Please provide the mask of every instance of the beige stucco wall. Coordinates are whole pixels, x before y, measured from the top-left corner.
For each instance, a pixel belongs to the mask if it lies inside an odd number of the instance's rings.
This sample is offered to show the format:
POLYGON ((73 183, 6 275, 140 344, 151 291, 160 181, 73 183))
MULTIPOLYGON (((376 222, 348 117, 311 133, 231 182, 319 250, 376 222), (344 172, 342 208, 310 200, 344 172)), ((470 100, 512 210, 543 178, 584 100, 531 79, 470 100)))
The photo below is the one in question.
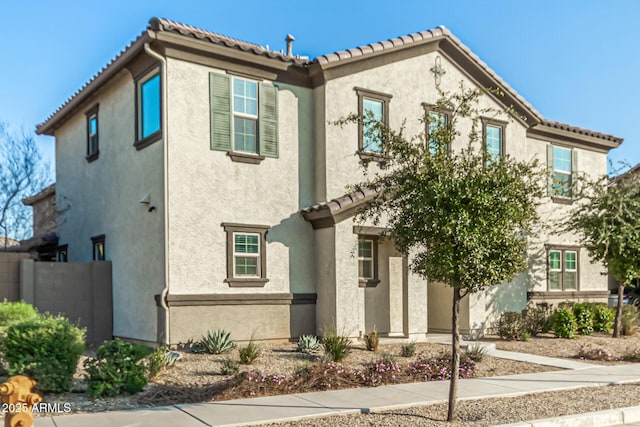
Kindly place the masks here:
MULTIPOLYGON (((174 294, 315 292, 314 273, 314 251, 312 227, 298 213, 299 209, 311 203, 314 184, 312 142, 312 99, 310 90, 278 83, 279 111, 279 158, 267 158, 258 165, 234 162, 223 152, 210 150, 210 126, 209 73, 223 71, 178 60, 168 59, 168 106, 170 143, 168 158, 170 293, 174 294), (226 237, 221 223, 257 224, 271 227, 267 234, 267 275, 269 280, 263 288, 231 288, 225 283, 227 258, 226 237)), ((176 333, 180 335, 180 326, 176 323, 176 333)), ((216 310, 215 306, 198 310, 216 310)))
POLYGON ((135 133, 134 128, 135 115, 134 82, 128 71, 123 70, 74 116, 56 131, 56 206, 65 213, 58 219, 59 243, 68 245, 68 258, 71 263, 92 261, 92 236, 104 234, 106 259, 113 262, 113 313, 114 335, 146 341, 156 341, 156 306, 153 295, 160 293, 163 287, 163 180, 162 159, 163 141, 159 141, 139 151, 133 146, 135 133), (90 108, 99 102, 99 158, 91 163, 86 162, 86 118, 83 112, 90 108), (155 212, 148 212, 148 206, 138 202, 146 194, 150 195, 151 205, 156 207, 155 212))

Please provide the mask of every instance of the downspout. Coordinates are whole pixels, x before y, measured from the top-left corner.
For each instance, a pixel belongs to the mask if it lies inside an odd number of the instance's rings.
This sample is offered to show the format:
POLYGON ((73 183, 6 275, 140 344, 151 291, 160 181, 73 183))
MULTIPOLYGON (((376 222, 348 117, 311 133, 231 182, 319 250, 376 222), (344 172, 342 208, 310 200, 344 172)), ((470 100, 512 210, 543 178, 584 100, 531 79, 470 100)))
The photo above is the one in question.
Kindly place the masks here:
POLYGON ((169 273, 168 252, 169 248, 168 239, 169 234, 168 177, 168 122, 167 83, 166 60, 163 56, 152 50, 148 42, 144 44, 144 51, 150 56, 159 60, 161 64, 161 91, 162 122, 161 124, 163 140, 163 184, 164 212, 164 287, 160 295, 160 305, 164 311, 165 328, 164 340, 164 344, 170 344, 170 333, 169 310, 167 303, 167 296, 169 293, 169 273))

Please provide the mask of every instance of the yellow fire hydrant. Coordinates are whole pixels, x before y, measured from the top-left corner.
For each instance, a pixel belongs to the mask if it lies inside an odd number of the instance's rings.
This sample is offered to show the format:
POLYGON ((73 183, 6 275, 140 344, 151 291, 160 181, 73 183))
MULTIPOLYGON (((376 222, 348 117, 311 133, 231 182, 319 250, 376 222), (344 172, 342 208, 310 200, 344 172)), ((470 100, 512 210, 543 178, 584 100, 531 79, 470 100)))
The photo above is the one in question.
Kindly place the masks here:
POLYGON ((36 385, 36 381, 22 375, 10 377, 7 382, 0 384, 0 400, 5 419, 4 427, 33 427, 33 416, 32 411, 33 405, 42 402, 42 397, 38 394, 32 392, 32 388, 36 385))

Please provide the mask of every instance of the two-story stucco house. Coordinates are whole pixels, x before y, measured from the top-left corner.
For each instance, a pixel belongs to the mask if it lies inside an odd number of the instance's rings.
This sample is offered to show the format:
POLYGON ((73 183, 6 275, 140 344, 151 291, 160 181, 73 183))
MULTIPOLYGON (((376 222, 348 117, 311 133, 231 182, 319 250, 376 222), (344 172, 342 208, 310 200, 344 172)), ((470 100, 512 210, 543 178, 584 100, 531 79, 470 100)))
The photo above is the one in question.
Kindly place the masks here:
MULTIPOLYGON (((449 92, 460 86, 502 89, 504 97, 483 96, 483 106, 502 110, 511 106, 518 112, 516 119, 490 117, 483 121, 483 138, 490 154, 545 161, 557 179, 540 209, 543 219, 563 214, 571 205, 570 181, 577 170, 604 175, 608 150, 621 144, 620 138, 546 120, 444 27, 417 33, 309 60, 171 21, 153 18, 145 32, 36 129, 41 134, 56 136, 56 198, 65 198, 65 220, 59 222, 59 236, 69 262, 109 259, 113 264, 114 335, 142 341, 176 343, 198 338, 209 329, 226 328, 237 339, 287 339, 333 326, 353 336, 376 329, 383 335, 421 340, 429 331, 446 331, 450 324, 450 294, 445 286, 428 282, 408 271, 408 259, 396 251, 392 240, 379 238, 381 228, 353 222, 353 216, 370 194, 345 194, 346 186, 362 180, 361 161, 374 159, 379 148, 357 125, 342 127, 331 124, 351 113, 370 113, 394 129, 406 119, 408 133, 425 132, 419 120, 438 99, 436 84, 449 92)), ((556 236, 545 231, 532 244, 531 270, 514 281, 464 301, 461 329, 465 332, 484 330, 500 311, 522 309, 530 299, 556 301, 574 298, 607 301, 607 280, 572 236, 556 236)), ((467 142, 463 136, 453 144, 454 151, 467 142)), ((447 112, 430 111, 445 120, 447 112)), ((463 135, 471 124, 461 123, 463 135)), ((380 167, 374 160, 367 167, 380 167)))

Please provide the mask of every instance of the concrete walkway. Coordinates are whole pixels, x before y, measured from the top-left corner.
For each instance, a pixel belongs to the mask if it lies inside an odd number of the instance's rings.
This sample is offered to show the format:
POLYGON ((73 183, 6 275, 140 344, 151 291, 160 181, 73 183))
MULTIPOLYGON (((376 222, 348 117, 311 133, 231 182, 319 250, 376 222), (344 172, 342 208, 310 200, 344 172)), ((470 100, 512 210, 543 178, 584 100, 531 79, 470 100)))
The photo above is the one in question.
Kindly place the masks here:
MULTIPOLYGON (((238 426, 351 413, 365 413, 437 403, 447 401, 449 381, 392 385, 374 388, 365 388, 318 392, 206 403, 178 405, 151 409, 59 416, 40 417, 36 419, 35 427, 124 427, 169 427, 238 426)), ((604 366, 502 351, 492 350, 493 356, 563 367, 568 370, 497 377, 462 379, 459 383, 458 397, 465 400, 523 395, 530 393, 634 382, 640 382, 640 364, 604 366)), ((613 418, 611 425, 640 421, 640 411, 636 410, 625 418, 613 418), (631 417, 637 413, 637 419, 631 417)), ((556 425, 522 423, 516 425, 556 425)))

